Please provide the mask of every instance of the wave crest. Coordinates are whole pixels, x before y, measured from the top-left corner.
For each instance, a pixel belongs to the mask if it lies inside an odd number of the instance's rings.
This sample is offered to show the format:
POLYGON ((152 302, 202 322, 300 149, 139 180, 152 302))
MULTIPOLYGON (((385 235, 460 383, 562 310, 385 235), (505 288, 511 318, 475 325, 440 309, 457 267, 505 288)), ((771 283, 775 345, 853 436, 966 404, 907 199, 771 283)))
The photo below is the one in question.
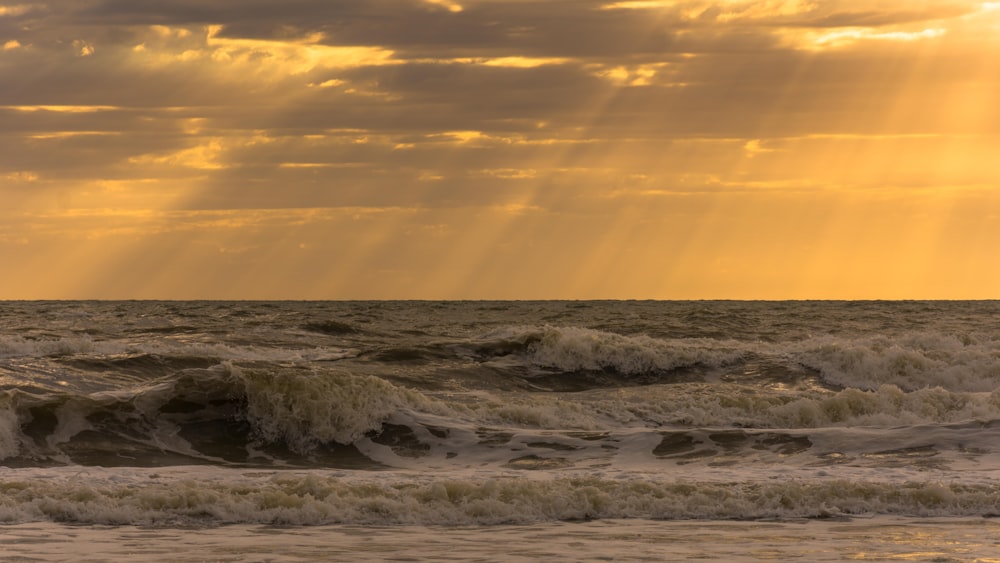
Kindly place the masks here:
POLYGON ((245 370, 230 366, 231 373, 238 381, 246 401, 245 417, 260 437, 268 442, 283 442, 296 452, 305 453, 324 443, 350 444, 370 432, 380 430, 383 424, 399 411, 428 405, 429 401, 418 393, 395 386, 384 380, 370 376, 328 372, 318 373, 306 371, 245 370))
POLYGON ((953 391, 988 392, 1000 387, 1000 340, 995 338, 935 333, 911 333, 891 338, 880 335, 866 338, 846 339, 831 337, 817 338, 801 342, 791 348, 792 355, 803 365, 819 371, 825 381, 843 387, 874 389, 887 383, 909 390, 940 386, 953 391))
POLYGON ((370 433, 379 433, 385 423, 393 419, 410 422, 409 413, 422 409, 432 412, 443 408, 430 398, 375 377, 330 370, 316 370, 298 366, 277 366, 266 363, 240 367, 226 361, 207 369, 193 368, 138 387, 93 393, 59 392, 32 394, 16 390, 0 391, 0 460, 23 456, 19 464, 43 462, 121 465, 129 459, 154 465, 197 462, 201 460, 251 463, 258 447, 270 448, 268 456, 288 457, 281 451, 307 457, 322 446, 331 451, 353 444, 370 433))
POLYGON ((953 516, 980 516, 1000 513, 1000 496, 996 484, 967 485, 930 482, 885 482, 836 479, 808 481, 796 480, 722 483, 640 479, 622 480, 591 477, 536 480, 519 478, 359 481, 312 474, 243 478, 227 483, 204 479, 158 478, 140 483, 112 477, 88 476, 86 482, 76 479, 17 480, 8 476, 0 485, 7 502, 0 503, 0 522, 54 521, 84 524, 171 526, 237 524, 308 525, 341 524, 368 525, 489 525, 618 518, 675 519, 707 519, 820 518, 856 515, 953 516))
POLYGON ((541 327, 513 327, 500 330, 487 335, 477 350, 487 355, 500 356, 522 354, 533 366, 567 372, 609 370, 628 376, 670 371, 697 366, 718 367, 737 361, 746 355, 745 347, 733 342, 703 339, 658 339, 643 335, 628 336, 586 328, 545 326, 541 327))

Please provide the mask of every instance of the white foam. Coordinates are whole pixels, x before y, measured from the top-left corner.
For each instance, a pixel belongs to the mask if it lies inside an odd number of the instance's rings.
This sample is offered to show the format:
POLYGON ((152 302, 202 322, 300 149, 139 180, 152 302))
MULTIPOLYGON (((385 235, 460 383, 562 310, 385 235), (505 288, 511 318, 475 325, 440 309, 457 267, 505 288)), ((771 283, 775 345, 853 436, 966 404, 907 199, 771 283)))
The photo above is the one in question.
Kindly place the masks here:
POLYGON ((244 472, 198 469, 149 472, 75 468, 71 471, 11 470, 0 481, 0 522, 60 521, 85 524, 182 525, 252 524, 317 525, 340 523, 371 525, 488 525, 600 518, 705 519, 795 518, 852 515, 961 516, 1000 513, 1000 487, 995 483, 952 483, 942 480, 893 481, 884 479, 802 478, 743 480, 698 481, 645 474, 529 476, 492 475, 443 477, 382 473, 372 476, 324 472, 244 472))
MULTIPOLYGON (((20 336, 1 335, 0 340, 0 358, 26 357, 41 357, 57 355, 91 353, 95 351, 95 342, 88 336, 73 337, 66 337, 47 339, 27 339, 20 336)), ((120 352, 121 348, 116 346, 114 354, 120 352)))
POLYGON ((336 442, 349 445, 368 432, 380 429, 383 422, 401 411, 423 409, 431 412, 442 409, 440 404, 430 400, 418 392, 399 387, 379 378, 336 371, 261 369, 242 369, 227 362, 226 367, 242 388, 247 400, 246 417, 264 440, 286 442, 294 451, 307 452, 320 443, 336 442))
POLYGON ((885 427, 1000 419, 1000 393, 953 392, 938 387, 906 391, 894 385, 883 385, 873 390, 851 388, 840 391, 769 390, 724 383, 679 383, 565 394, 555 393, 485 392, 426 394, 373 377, 329 370, 241 370, 231 366, 246 391, 249 420, 266 440, 283 440, 302 452, 326 442, 350 443, 394 418, 404 423, 440 416, 444 426, 478 425, 528 429, 585 430, 664 426, 798 428, 862 426, 885 427))
POLYGON ((20 450, 20 431, 18 418, 15 412, 11 409, 6 397, 0 397, 0 460, 16 456, 20 450))
POLYGON ((988 335, 912 332, 893 336, 877 335, 859 337, 821 336, 786 342, 720 340, 699 338, 665 339, 641 335, 629 336, 578 327, 507 327, 489 334, 485 339, 519 342, 525 347, 527 359, 536 366, 566 371, 612 369, 623 374, 640 374, 694 366, 723 367, 748 357, 762 357, 776 363, 798 364, 817 371, 826 382, 837 386, 873 390, 886 383, 910 390, 939 386, 953 391, 988 392, 1000 387, 1000 339, 988 335))
POLYGON ((775 391, 723 384, 676 384, 619 390, 609 398, 597 396, 593 400, 591 410, 626 424, 644 423, 695 426, 736 426, 775 428, 813 428, 831 426, 892 426, 906 424, 939 423, 1000 419, 1000 393, 972 393, 952 392, 940 388, 920 389, 908 392, 893 385, 884 385, 870 391, 852 388, 837 392, 821 391, 775 391))
POLYGON ((989 392, 1000 387, 1000 340, 992 337, 917 332, 891 337, 879 335, 863 338, 821 337, 787 345, 790 355, 804 365, 819 371, 823 379, 835 385, 865 389, 874 389, 887 383, 909 390, 939 386, 954 391, 989 392))
POLYGON ((519 341, 525 344, 530 361, 540 367, 553 368, 566 371, 612 369, 623 374, 640 374, 700 365, 709 366, 721 366, 739 359, 746 353, 745 346, 738 343, 705 339, 684 339, 670 340, 653 338, 645 335, 627 336, 587 328, 543 326, 539 327, 510 327, 490 334, 485 338, 519 341))

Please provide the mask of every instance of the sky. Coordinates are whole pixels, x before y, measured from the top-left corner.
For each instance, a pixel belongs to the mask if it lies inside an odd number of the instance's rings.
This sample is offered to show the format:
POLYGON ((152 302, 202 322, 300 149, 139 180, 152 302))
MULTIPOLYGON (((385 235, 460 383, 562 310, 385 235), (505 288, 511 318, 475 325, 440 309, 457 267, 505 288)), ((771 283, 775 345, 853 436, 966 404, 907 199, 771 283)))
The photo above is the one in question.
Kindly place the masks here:
POLYGON ((926 0, 0 0, 0 299, 1000 299, 1000 2, 926 0))

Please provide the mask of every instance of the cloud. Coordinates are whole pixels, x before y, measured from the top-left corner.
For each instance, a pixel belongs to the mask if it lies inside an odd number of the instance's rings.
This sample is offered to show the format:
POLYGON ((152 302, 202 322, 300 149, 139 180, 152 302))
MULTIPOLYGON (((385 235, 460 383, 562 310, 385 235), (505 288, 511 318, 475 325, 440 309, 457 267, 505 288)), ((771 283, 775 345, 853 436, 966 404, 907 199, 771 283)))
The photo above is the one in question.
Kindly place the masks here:
POLYGON ((34 10, 38 10, 43 8, 43 6, 34 4, 16 4, 14 5, 0 6, 0 17, 14 17, 23 15, 34 10))
MULTIPOLYGON (((613 264, 655 276, 656 253, 642 245, 663 246, 678 264, 709 268, 691 253, 746 250, 736 235, 722 234, 723 211, 742 227, 760 229, 762 244, 772 249, 799 225, 757 219, 745 213, 826 216, 810 207, 810 193, 833 207, 882 209, 870 193, 902 202, 905 189, 929 203, 935 185, 962 201, 996 180, 990 157, 1000 135, 997 11, 988 3, 955 0, 899 1, 828 0, 523 1, 328 0, 248 0, 136 2, 129 0, 51 0, 7 5, 0 12, 0 218, 0 258, 28 260, 28 248, 79 265, 58 251, 75 238, 89 241, 87 249, 107 270, 156 249, 178 268, 211 268, 222 252, 232 270, 280 283, 263 264, 271 259, 338 289, 380 287, 383 296, 406 287, 458 296, 465 282, 500 292, 488 277, 530 266, 582 292, 601 290, 600 272, 613 264), (345 268, 343 276, 313 265, 332 256, 345 268), (397 271, 401 286, 378 280, 378 271, 397 271), (597 281, 566 280, 570 271, 597 281), (685 239, 702 232, 709 242, 685 239)), ((148 289, 155 293, 182 279, 166 273, 148 289)), ((510 287, 530 288, 527 274, 510 287)), ((96 272, 88 287, 102 287, 96 272)))

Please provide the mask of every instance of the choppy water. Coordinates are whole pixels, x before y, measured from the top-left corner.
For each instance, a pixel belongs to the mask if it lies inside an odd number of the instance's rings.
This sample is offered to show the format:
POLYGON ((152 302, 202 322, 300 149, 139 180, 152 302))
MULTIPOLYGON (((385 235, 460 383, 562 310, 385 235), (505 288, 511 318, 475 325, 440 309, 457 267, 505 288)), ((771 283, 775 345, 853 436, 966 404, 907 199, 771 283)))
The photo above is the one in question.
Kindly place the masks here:
MULTIPOLYGON (((278 526, 306 535, 335 525, 341 530, 389 529, 403 537, 447 525, 453 534, 544 529, 572 544, 575 526, 683 527, 685 522, 741 522, 746 535, 760 522, 835 522, 895 518, 918 525, 945 520, 960 531, 991 527, 1000 506, 1000 302, 0 302, 0 517, 0 555, 7 537, 53 526, 152 527, 160 537, 192 527, 225 530, 278 526)), ((42 549, 43 542, 25 541, 18 556, 42 549)), ((639 542, 633 556, 666 548, 639 542)))

